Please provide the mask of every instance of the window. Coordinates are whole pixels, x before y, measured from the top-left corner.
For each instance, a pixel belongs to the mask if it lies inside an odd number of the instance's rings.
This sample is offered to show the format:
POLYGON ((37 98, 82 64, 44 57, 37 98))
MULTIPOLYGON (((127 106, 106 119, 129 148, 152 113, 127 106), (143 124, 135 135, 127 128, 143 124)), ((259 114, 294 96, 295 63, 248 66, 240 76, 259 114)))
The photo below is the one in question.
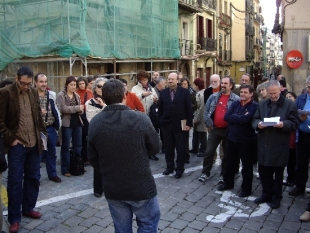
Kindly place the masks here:
POLYGON ((224 1, 224 12, 227 16, 228 15, 227 2, 228 1, 224 1))

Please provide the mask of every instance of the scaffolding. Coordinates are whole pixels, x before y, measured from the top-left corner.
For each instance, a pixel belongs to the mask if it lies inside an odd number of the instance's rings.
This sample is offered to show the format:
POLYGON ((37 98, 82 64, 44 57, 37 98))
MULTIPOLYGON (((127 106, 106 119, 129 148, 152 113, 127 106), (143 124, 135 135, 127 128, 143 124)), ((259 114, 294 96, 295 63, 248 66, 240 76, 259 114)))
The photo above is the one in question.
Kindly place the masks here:
POLYGON ((1 0, 0 7, 0 72, 11 62, 24 58, 40 58, 56 56, 69 59, 71 65, 77 56, 82 60, 86 67, 88 58, 127 60, 138 59, 178 59, 180 55, 178 41, 178 0, 131 0, 127 1, 119 0, 1 0))

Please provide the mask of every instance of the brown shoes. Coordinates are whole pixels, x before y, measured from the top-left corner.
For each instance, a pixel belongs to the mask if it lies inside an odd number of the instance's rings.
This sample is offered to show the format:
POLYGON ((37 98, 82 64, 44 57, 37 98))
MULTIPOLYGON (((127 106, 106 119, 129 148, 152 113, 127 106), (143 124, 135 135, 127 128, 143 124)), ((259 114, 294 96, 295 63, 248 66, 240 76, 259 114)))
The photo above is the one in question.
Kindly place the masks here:
POLYGON ((19 222, 15 222, 11 224, 9 228, 9 232, 11 233, 15 233, 19 231, 19 222))
POLYGON ((23 213, 23 216, 25 216, 35 219, 40 219, 42 215, 40 212, 32 210, 33 211, 31 211, 27 213, 23 213))
POLYGON ((61 182, 61 178, 57 176, 56 176, 52 178, 49 178, 49 180, 51 180, 57 183, 60 183, 61 182))
POLYGON ((306 222, 310 221, 310 212, 309 211, 305 211, 300 217, 300 221, 305 222, 306 222))

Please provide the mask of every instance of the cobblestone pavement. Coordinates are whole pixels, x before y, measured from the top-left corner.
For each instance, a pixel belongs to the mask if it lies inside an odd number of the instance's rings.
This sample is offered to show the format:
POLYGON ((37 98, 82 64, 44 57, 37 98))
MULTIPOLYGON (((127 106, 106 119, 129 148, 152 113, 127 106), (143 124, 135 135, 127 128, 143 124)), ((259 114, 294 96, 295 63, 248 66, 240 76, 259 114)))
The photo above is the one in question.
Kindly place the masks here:
MULTIPOLYGON (((278 232, 283 233, 302 232, 310 232, 310 223, 301 223, 298 218, 304 211, 309 200, 308 194, 294 198, 288 195, 289 188, 284 187, 283 198, 280 209, 271 210, 267 204, 257 205, 252 201, 261 194, 260 180, 254 177, 253 182, 253 195, 247 198, 240 198, 236 196, 240 189, 242 178, 237 176, 234 190, 222 192, 217 191, 220 167, 216 164, 212 169, 211 179, 203 183, 198 181, 201 171, 202 159, 192 155, 190 164, 186 164, 186 170, 182 178, 178 180, 172 176, 163 176, 162 173, 165 169, 164 154, 158 154, 159 161, 150 161, 152 171, 156 181, 161 212, 161 218, 159 224, 159 233, 193 233, 204 232, 208 233, 219 232, 229 232, 252 233, 256 232, 269 233, 278 232)), ((61 175, 62 182, 58 184, 48 180, 44 164, 42 164, 40 192, 36 209, 40 211, 43 215, 40 221, 22 217, 20 233, 32 232, 30 233, 53 232, 69 233, 87 232, 94 233, 98 232, 113 233, 114 228, 105 197, 97 198, 92 193, 92 179, 93 171, 91 167, 86 167, 87 171, 83 176, 77 176, 65 177, 61 175)), ((4 185, 6 185, 7 175, 3 174, 4 185)), ((57 160, 57 170, 60 174, 60 164, 57 160)), ((134 221, 134 228, 137 228, 134 221)))

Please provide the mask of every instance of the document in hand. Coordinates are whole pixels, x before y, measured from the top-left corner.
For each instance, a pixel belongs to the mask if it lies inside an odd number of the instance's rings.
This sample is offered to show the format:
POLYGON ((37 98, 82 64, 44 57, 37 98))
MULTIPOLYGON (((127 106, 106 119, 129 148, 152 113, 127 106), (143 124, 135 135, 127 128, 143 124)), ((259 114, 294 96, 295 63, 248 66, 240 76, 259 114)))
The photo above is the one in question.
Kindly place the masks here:
POLYGON ((280 117, 271 117, 269 118, 264 118, 264 121, 260 124, 263 126, 274 126, 278 124, 280 120, 280 117))
POLYGON ((41 132, 40 133, 41 138, 43 145, 43 150, 47 150, 47 139, 46 135, 41 132))
POLYGON ((185 131, 187 120, 185 119, 183 120, 181 120, 181 125, 182 131, 185 131))

